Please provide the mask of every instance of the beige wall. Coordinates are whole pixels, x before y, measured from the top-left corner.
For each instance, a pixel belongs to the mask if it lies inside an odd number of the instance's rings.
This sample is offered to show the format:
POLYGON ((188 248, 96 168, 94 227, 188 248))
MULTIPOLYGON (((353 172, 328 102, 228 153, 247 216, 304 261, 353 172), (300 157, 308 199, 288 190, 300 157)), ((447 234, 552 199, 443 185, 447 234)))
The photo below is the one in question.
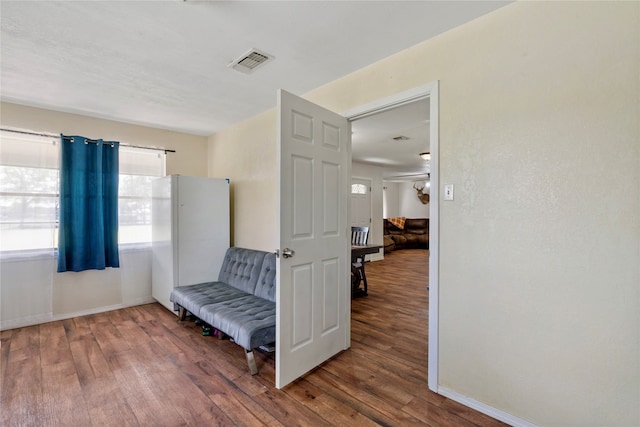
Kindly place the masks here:
POLYGON ((124 144, 155 147, 176 150, 176 153, 167 153, 167 174, 178 174, 196 176, 207 176, 207 138, 205 137, 119 122, 38 108, 3 102, 0 105, 0 124, 4 126, 48 133, 61 133, 71 135, 79 135, 87 137, 117 140, 124 144))
MULTIPOLYGON (((404 182, 399 184, 398 188, 399 194, 399 216, 403 216, 409 218, 430 218, 430 203, 423 204, 418 197, 416 189, 414 187, 414 182, 404 182)), ((430 188, 428 187, 423 188, 424 194, 430 194, 430 188)))
POLYGON ((209 137, 209 176, 217 178, 231 178, 231 241, 232 245, 272 252, 277 248, 279 240, 277 234, 278 221, 276 220, 277 204, 277 189, 276 122, 275 110, 273 109, 262 114, 209 137))
MULTIPOLYGON (((440 81, 440 182, 456 184, 455 202, 440 202, 440 387, 539 425, 585 426, 590 425, 640 426, 640 261, 640 107, 640 2, 518 2, 310 92, 304 97, 339 112, 436 80, 440 81)), ((210 174, 235 174, 238 182, 257 185, 267 191, 260 198, 236 201, 236 243, 273 242, 276 219, 267 211, 275 208, 275 169, 269 162, 275 148, 275 114, 270 112, 211 137, 210 174), (244 165, 242 159, 256 156, 245 149, 260 147, 264 160, 244 165)))

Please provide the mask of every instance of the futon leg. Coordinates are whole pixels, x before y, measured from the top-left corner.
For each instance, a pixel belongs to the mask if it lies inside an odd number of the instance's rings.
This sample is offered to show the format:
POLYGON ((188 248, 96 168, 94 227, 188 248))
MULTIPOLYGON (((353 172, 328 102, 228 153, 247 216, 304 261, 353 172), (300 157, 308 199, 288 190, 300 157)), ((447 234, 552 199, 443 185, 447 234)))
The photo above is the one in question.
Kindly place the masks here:
POLYGON ((245 350, 246 354, 246 356, 249 368, 252 375, 256 375, 258 372, 253 352, 252 350, 245 350))
POLYGON ((178 321, 183 321, 186 319, 186 315, 187 311, 185 308, 180 306, 179 308, 178 317, 178 321))

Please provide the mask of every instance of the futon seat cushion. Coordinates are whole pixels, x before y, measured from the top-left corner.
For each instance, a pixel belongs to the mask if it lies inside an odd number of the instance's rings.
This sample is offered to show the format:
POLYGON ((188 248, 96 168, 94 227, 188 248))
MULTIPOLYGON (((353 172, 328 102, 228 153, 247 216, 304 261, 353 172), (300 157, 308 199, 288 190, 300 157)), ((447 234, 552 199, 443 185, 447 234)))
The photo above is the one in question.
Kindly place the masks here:
POLYGON ((204 305, 219 303, 248 295, 247 293, 221 282, 209 282, 200 284, 175 288, 170 295, 170 299, 174 304, 174 309, 177 310, 179 305, 194 315, 200 318, 200 310, 204 305))
MULTIPOLYGON (((169 298, 174 304, 174 309, 178 310, 179 305, 199 318, 199 311, 202 306, 229 300, 251 294, 256 291, 256 285, 264 276, 263 261, 268 254, 266 252, 236 247, 232 247, 227 250, 217 282, 211 282, 179 287, 174 289, 169 298)), ((272 266, 275 272, 275 261, 272 266)))
POLYGON ((250 369, 254 375, 257 371, 251 350, 260 346, 274 343, 276 338, 276 254, 262 251, 231 247, 226 253, 217 282, 212 282, 175 288, 170 297, 177 309, 181 307, 190 312, 207 324, 232 338, 235 342, 247 350, 248 357, 250 369))
POLYGON ((248 350, 267 344, 275 342, 276 329, 275 328, 276 306, 274 302, 252 295, 248 295, 237 299, 204 306, 200 309, 200 318, 205 322, 229 335, 236 343, 248 350))

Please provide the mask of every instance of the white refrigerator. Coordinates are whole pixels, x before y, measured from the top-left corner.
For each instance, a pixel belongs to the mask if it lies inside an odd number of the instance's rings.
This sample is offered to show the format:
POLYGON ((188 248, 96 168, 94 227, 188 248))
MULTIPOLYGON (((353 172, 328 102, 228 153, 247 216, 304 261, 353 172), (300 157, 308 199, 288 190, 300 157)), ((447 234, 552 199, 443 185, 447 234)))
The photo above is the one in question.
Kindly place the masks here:
POLYGON ((173 312, 173 305, 169 299, 172 288, 217 280, 223 259, 230 243, 230 210, 229 181, 225 179, 218 179, 177 175, 171 175, 154 180, 152 187, 153 194, 152 203, 152 297, 173 312))

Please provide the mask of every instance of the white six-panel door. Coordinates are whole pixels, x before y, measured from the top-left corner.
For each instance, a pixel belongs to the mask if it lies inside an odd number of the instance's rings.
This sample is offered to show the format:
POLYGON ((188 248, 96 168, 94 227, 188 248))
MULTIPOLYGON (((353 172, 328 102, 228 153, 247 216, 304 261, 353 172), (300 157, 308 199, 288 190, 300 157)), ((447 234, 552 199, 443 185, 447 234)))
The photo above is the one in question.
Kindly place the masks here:
POLYGON ((351 226, 358 227, 371 227, 371 180, 352 178, 351 199, 351 226))
POLYGON ((346 118, 281 90, 278 94, 278 133, 280 160, 279 206, 280 230, 280 252, 277 269, 277 282, 276 387, 281 388, 349 346, 350 310, 350 287, 348 279, 350 258, 347 218, 350 185, 348 161, 350 126, 346 118))

